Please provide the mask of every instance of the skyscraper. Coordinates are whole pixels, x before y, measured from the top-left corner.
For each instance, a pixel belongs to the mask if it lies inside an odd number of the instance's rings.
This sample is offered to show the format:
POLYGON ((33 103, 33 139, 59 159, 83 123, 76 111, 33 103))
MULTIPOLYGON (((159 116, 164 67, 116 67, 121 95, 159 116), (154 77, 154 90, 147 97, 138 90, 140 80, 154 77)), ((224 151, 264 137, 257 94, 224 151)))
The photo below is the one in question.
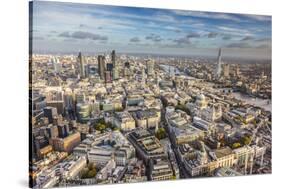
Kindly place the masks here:
POLYGON ((48 118, 49 123, 53 123, 53 119, 55 115, 56 117, 58 115, 57 110, 56 108, 52 107, 45 107, 43 110, 44 116, 48 118))
POLYGON ((48 124, 47 130, 46 128, 49 138, 54 138, 58 137, 59 133, 58 135, 58 129, 56 125, 54 125, 50 124, 49 126, 48 124))
POLYGON ((51 59, 51 61, 53 65, 54 69, 54 73, 56 74, 60 73, 61 69, 61 65, 59 61, 59 59, 54 57, 54 58, 51 59))
POLYGON ((142 68, 142 86, 145 87, 146 81, 146 79, 145 68, 142 68))
POLYGON ((223 76, 224 78, 228 78, 229 76, 229 68, 230 68, 229 64, 223 64, 223 76))
POLYGON ((105 82, 108 83, 112 82, 112 76, 110 75, 112 75, 110 71, 106 71, 105 74, 105 82))
POLYGON ((147 75, 150 76, 154 75, 154 62, 151 60, 146 60, 147 68, 147 75))
POLYGON ((115 50, 113 50, 111 54, 111 59, 113 66, 114 69, 116 65, 116 57, 115 50))
POLYGON ((81 78, 85 78, 85 73, 84 60, 80 51, 78 55, 79 69, 79 73, 81 78))
POLYGON ((118 67, 114 67, 116 68, 113 68, 113 80, 115 80, 119 79, 119 71, 118 67))
POLYGON ((101 55, 99 55, 98 58, 98 74, 99 72, 100 79, 104 80, 105 78, 105 57, 101 55))
POLYGON ((216 76, 218 79, 221 75, 221 63, 222 65, 221 60, 221 49, 220 47, 217 60, 216 72, 216 76))

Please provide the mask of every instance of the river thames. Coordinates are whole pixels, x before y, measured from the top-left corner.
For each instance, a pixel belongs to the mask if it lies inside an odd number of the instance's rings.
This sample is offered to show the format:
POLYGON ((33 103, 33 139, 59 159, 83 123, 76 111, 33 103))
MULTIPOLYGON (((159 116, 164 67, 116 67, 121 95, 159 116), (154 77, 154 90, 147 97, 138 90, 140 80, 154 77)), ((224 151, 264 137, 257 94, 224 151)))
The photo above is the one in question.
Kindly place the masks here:
MULTIPOLYGON (((248 104, 250 104, 258 107, 263 108, 267 111, 272 111, 272 104, 271 100, 264 99, 258 98, 254 98, 248 95, 240 93, 241 92, 233 92, 232 94, 236 99, 244 101, 248 104)), ((184 75, 189 77, 191 77, 187 75, 187 74, 180 71, 176 68, 174 66, 170 66, 162 64, 159 66, 165 70, 165 72, 169 72, 170 70, 171 75, 177 74, 180 75, 184 75)))

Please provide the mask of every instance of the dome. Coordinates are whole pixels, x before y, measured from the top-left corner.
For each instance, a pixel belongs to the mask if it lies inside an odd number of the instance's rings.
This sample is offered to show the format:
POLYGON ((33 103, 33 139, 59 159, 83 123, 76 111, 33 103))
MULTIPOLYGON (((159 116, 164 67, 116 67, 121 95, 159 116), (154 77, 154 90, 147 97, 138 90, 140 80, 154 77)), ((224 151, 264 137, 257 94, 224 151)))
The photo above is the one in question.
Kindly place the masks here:
POLYGON ((201 101, 205 101, 205 96, 202 94, 198 95, 197 96, 197 100, 201 101))

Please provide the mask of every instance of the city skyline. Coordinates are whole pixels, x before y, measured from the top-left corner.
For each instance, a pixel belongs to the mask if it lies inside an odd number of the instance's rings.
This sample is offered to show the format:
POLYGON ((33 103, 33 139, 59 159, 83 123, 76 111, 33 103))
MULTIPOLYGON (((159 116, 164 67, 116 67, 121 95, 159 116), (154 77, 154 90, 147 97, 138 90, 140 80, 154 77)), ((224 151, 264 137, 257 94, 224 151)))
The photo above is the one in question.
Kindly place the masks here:
POLYGON ((48 53, 58 52, 63 53, 76 52, 80 51, 85 52, 106 52, 115 49, 120 52, 183 55, 197 55, 216 56, 218 48, 223 48, 224 56, 231 57, 257 58, 264 59, 271 59, 271 16, 203 12, 163 9, 94 5, 72 3, 46 2, 42 1, 40 2, 35 2, 33 8, 33 52, 48 53))
POLYGON ((265 16, 141 8, 100 5, 47 2, 30 2, 30 11, 29 96, 29 186, 35 189, 84 185, 143 182, 169 180, 267 174, 272 174, 272 73, 271 50, 271 17, 265 16))

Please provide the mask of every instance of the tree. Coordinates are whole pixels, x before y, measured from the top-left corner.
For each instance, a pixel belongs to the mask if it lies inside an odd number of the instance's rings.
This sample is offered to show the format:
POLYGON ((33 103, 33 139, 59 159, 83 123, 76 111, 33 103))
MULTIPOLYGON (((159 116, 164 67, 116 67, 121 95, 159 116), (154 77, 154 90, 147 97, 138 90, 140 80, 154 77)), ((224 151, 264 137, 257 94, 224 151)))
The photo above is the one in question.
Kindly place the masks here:
POLYGON ((115 109, 115 112, 120 112, 124 110, 122 107, 119 107, 115 109))
POLYGON ((88 172, 88 168, 84 168, 81 172, 81 176, 82 180, 84 178, 86 178, 88 172))
POLYGON ((156 133, 157 134, 155 134, 158 139, 160 140, 166 137, 166 133, 164 128, 159 128, 156 133))
POLYGON ((90 170, 87 175, 87 178, 91 178, 95 177, 97 172, 96 173, 96 169, 92 169, 94 170, 90 170))
POLYGON ((98 123, 95 127, 96 130, 100 131, 104 131, 106 129, 106 125, 101 123, 98 123))
POLYGON ((190 111, 185 105, 181 104, 179 106, 178 104, 175 108, 177 111, 177 109, 181 110, 185 112, 189 115, 191 115, 191 112, 190 111))
POLYGON ((245 145, 249 145, 251 141, 251 137, 249 136, 244 136, 242 139, 243 144, 245 145))
POLYGON ((91 170, 95 169, 95 164, 93 163, 89 163, 88 165, 88 169, 91 170))
POLYGON ((176 106, 175 109, 180 109, 178 110, 186 111, 187 107, 186 109, 185 105, 180 104, 176 106))
POLYGON ((102 112, 103 108, 103 105, 101 103, 100 105, 100 109, 102 112))
POLYGON ((241 144, 238 142, 232 144, 232 148, 235 149, 241 147, 241 144))
POLYGON ((81 178, 84 179, 92 178, 96 176, 97 172, 95 165, 96 164, 91 163, 87 165, 89 166, 88 167, 82 170, 81 173, 81 178))

